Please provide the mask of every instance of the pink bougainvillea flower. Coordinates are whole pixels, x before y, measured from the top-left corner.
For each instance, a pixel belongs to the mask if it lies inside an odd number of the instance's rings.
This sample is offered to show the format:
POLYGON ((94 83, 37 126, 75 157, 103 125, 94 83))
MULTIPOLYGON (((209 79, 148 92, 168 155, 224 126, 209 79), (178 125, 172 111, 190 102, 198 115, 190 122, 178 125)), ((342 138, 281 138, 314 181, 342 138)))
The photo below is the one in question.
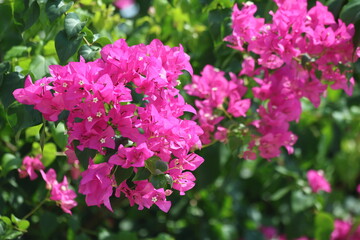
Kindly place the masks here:
POLYGON ((35 171, 35 170, 39 170, 44 169, 44 166, 40 159, 41 157, 40 155, 36 157, 31 157, 27 156, 24 158, 21 166, 18 170, 20 178, 24 178, 28 176, 30 177, 30 180, 33 180, 37 178, 38 176, 35 171))
POLYGON ((69 214, 72 214, 71 209, 76 206, 77 206, 77 202, 74 199, 76 198, 76 194, 73 190, 69 188, 69 184, 67 180, 66 176, 64 176, 63 180, 60 184, 56 179, 56 174, 55 170, 51 168, 51 170, 50 168, 46 174, 43 170, 40 170, 42 176, 46 183, 46 188, 50 190, 50 200, 56 201, 59 204, 63 211, 69 214))
POLYGON ((123 168, 136 167, 144 167, 145 165, 145 161, 149 158, 154 155, 154 153, 148 149, 146 143, 143 143, 138 146, 129 148, 127 148, 122 145, 119 146, 117 154, 113 155, 109 160, 109 163, 122 166, 123 168))
POLYGON ((61 183, 53 184, 51 191, 50 201, 51 200, 58 202, 63 211, 67 213, 72 214, 71 210, 70 209, 76 206, 77 206, 77 202, 74 199, 76 198, 76 194, 73 190, 69 188, 69 184, 65 175, 64 178, 62 182, 61 183))
MULTIPOLYGON (((221 71, 210 65, 206 65, 202 71, 200 76, 194 75, 191 84, 186 85, 184 88, 189 95, 195 96, 202 100, 195 100, 195 104, 198 110, 194 119, 197 119, 204 133, 200 137, 202 144, 209 144, 212 142, 212 138, 221 141, 226 141, 227 130, 219 123, 225 118, 217 113, 220 110, 234 117, 245 117, 247 112, 250 107, 251 103, 250 99, 242 99, 248 89, 244 85, 244 81, 240 79, 234 74, 230 72, 230 81, 225 78, 225 72, 221 71), (227 110, 223 109, 226 103, 228 105, 227 110)), ((249 61, 248 71, 252 71, 251 60, 249 61)))
POLYGON ((319 170, 320 171, 313 170, 309 170, 307 173, 307 178, 310 186, 313 192, 316 193, 320 191, 331 192, 331 187, 329 183, 324 176, 324 175, 323 171, 319 170))
POLYGON ((348 220, 344 220, 336 219, 334 225, 334 229, 332 233, 331 232, 331 236, 330 240, 345 240, 343 239, 350 240, 360 240, 360 226, 356 226, 352 221, 348 220))
POLYGON ((115 194, 118 198, 122 192, 129 200, 131 206, 137 203, 139 211, 145 208, 143 207, 150 208, 154 204, 158 206, 163 212, 168 212, 171 206, 171 202, 166 200, 166 196, 169 196, 172 192, 167 190, 165 192, 163 188, 155 189, 151 183, 146 180, 142 180, 140 181, 135 181, 136 186, 135 189, 130 189, 126 183, 126 181, 122 182, 117 189, 115 194))
POLYGON ((111 211, 113 211, 110 202, 109 198, 113 193, 113 187, 114 181, 113 176, 110 175, 113 165, 105 162, 106 163, 94 164, 91 159, 89 164, 88 169, 81 173, 82 177, 79 188, 79 193, 86 195, 85 199, 88 206, 92 206, 96 205, 99 206, 103 204, 111 211))
POLYGON ((264 235, 265 239, 272 239, 278 236, 276 235, 278 234, 276 228, 275 228, 271 226, 261 226, 260 228, 260 232, 264 235))
POLYGON ((347 221, 337 220, 339 219, 336 219, 334 225, 334 229, 332 233, 331 234, 331 240, 338 240, 349 239, 348 236, 352 226, 351 222, 347 221))

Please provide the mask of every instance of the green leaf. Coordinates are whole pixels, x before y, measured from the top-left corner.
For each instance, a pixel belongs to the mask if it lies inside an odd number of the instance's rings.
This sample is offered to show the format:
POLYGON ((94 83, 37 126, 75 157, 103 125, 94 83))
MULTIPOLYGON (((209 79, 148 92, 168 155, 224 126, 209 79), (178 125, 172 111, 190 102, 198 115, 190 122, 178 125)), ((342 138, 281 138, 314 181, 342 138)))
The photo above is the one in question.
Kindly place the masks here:
POLYGON ((10 63, 6 61, 7 62, 4 62, 0 63, 0 75, 4 74, 10 71, 10 63))
POLYGON ((81 21, 76 13, 72 12, 70 13, 68 13, 65 18, 64 25, 65 31, 69 39, 77 36, 81 31, 84 27, 86 23, 81 21))
POLYGON ((25 46, 13 46, 12 48, 7 51, 4 57, 5 60, 13 60, 11 59, 21 57, 26 55, 26 54, 30 48, 29 48, 25 46))
POLYGON ((360 0, 352 0, 354 1, 349 1, 342 9, 340 13, 340 18, 347 24, 353 23, 360 19, 360 0))
POLYGON ((1 167, 2 169, 1 174, 2 176, 6 176, 8 172, 13 171, 11 170, 17 169, 21 166, 22 160, 14 155, 9 153, 5 153, 2 158, 1 161, 1 167))
POLYGON ((9 217, 3 216, 1 216, 0 219, 1 220, 7 225, 10 226, 12 225, 12 223, 9 217))
POLYGON ((81 151, 76 147, 80 144, 79 143, 78 141, 73 141, 73 142, 75 153, 83 168, 84 167, 86 169, 89 163, 89 158, 93 159, 97 153, 97 151, 93 149, 90 149, 86 148, 82 151, 81 151))
POLYGON ((122 183, 124 181, 130 178, 133 173, 133 169, 132 167, 128 168, 124 168, 118 167, 116 170, 115 174, 115 178, 116 182, 118 185, 122 183))
POLYGON ((328 6, 329 11, 333 14, 336 19, 337 19, 341 10, 343 6, 346 2, 346 0, 329 0, 326 5, 328 6))
POLYGON ((171 189, 173 185, 173 179, 169 174, 165 174, 165 179, 166 177, 167 182, 170 186, 171 189))
POLYGON ((292 188, 290 187, 283 187, 285 188, 281 188, 275 192, 275 193, 271 195, 270 200, 275 201, 276 201, 280 199, 288 193, 292 188))
POLYGON ((51 142, 44 145, 43 151, 41 151, 41 147, 39 143, 38 142, 34 142, 32 146, 33 148, 33 155, 42 154, 42 158, 41 160, 43 163, 45 167, 47 167, 51 165, 52 163, 56 158, 57 149, 55 144, 51 142))
POLYGON ((82 31, 85 35, 84 36, 87 40, 89 43, 93 43, 94 38, 94 34, 93 33, 90 29, 85 26, 82 30, 82 31))
POLYGON ((15 19, 12 15, 13 12, 11 7, 10 4, 4 3, 3 4, 4 0, 0 5, 0 14, 1 18, 0 23, 0 58, 2 58, 4 53, 8 50, 13 46, 16 45, 20 45, 23 39, 22 38, 22 33, 18 25, 16 25, 15 20, 15 19))
POLYGON ((168 180, 165 175, 166 174, 160 174, 158 175, 152 175, 151 179, 150 180, 150 181, 154 187, 155 189, 164 188, 165 188, 168 182, 168 180))
POLYGON ((35 79, 39 79, 45 76, 48 72, 48 66, 46 63, 45 57, 40 55, 36 55, 30 64, 30 67, 31 71, 34 75, 35 79))
POLYGON ((213 10, 209 12, 208 19, 209 29, 214 41, 221 41, 222 43, 224 36, 225 38, 225 31, 224 27, 225 25, 224 23, 230 22, 230 20, 229 16, 231 16, 231 9, 226 8, 226 9, 213 10))
POLYGON ((0 64, 0 88, 1 90, 1 86, 3 82, 4 76, 4 74, 8 72, 9 70, 10 72, 10 63, 8 62, 3 62, 1 63, 0 64))
POLYGON ((40 15, 40 7, 36 0, 34 1, 28 9, 25 14, 24 19, 25 26, 24 30, 25 30, 31 27, 38 19, 40 15))
POLYGON ((99 47, 84 45, 79 49, 79 54, 87 61, 93 61, 98 58, 100 57, 99 51, 100 49, 99 47))
POLYGON ((330 214, 323 212, 318 212, 315 217, 315 239, 318 240, 326 240, 330 239, 331 234, 334 228, 334 222, 333 218, 330 214))
POLYGON ((314 205, 315 204, 315 200, 313 196, 314 195, 310 195, 304 194, 302 190, 296 190, 298 191, 293 191, 291 197, 291 206, 293 210, 295 213, 300 212, 314 205))
POLYGON ((169 167, 168 168, 168 163, 161 160, 157 160, 159 161, 156 161, 155 165, 156 169, 160 170, 161 172, 165 172, 167 171, 169 167))
POLYGON ((97 39, 96 39, 94 43, 94 44, 98 44, 99 46, 104 47, 105 45, 112 44, 111 40, 106 37, 101 37, 97 39))
POLYGON ((154 157, 151 157, 145 161, 145 168, 146 168, 153 174, 155 174, 156 170, 156 163, 159 159, 160 161, 160 158, 156 156, 152 156, 154 157))
POLYGON ((21 220, 14 215, 15 214, 11 214, 11 221, 15 224, 16 224, 21 220))
POLYGON ((1 236, 4 237, 2 238, 7 240, 10 239, 15 239, 24 234, 22 233, 24 232, 14 230, 10 230, 12 231, 7 232, 5 236, 1 236))
POLYGON ((66 147, 68 139, 67 135, 65 133, 65 127, 64 123, 60 122, 55 128, 55 125, 51 125, 51 132, 55 142, 59 147, 60 149, 64 149, 66 147))
POLYGON ((232 0, 213 0, 215 1, 211 1, 211 3, 202 9, 202 11, 207 13, 207 12, 218 9, 230 8, 234 5, 234 1, 232 0))
POLYGON ((52 22, 62 15, 63 14, 70 9, 73 4, 73 2, 70 2, 66 4, 61 0, 48 0, 46 6, 46 12, 49 19, 52 22))
POLYGON ((286 176, 293 177, 293 178, 298 179, 299 177, 297 173, 290 170, 289 170, 283 166, 276 166, 275 170, 279 173, 286 176))
POLYGON ((18 131, 25 128, 37 125, 41 123, 42 123, 42 117, 41 113, 33 108, 33 106, 28 105, 24 105, 17 102, 11 104, 8 109, 7 112, 7 118, 8 122, 10 125, 14 130, 14 131, 18 131))
POLYGON ((354 23, 355 29, 355 33, 353 37, 353 41, 354 49, 355 50, 359 44, 360 38, 360 18, 358 18, 354 23))
POLYGON ((59 114, 58 119, 55 123, 55 125, 57 125, 61 122, 63 121, 67 121, 67 119, 69 115, 70 112, 68 110, 64 110, 59 114))
POLYGON ((41 124, 31 127, 27 128, 25 131, 25 136, 27 140, 30 137, 38 136, 41 128, 43 124, 41 124))
POLYGON ((26 231, 30 225, 30 222, 26 220, 20 220, 17 224, 18 228, 22 231, 26 231))
POLYGON ((170 235, 166 233, 161 233, 153 240, 175 240, 175 238, 170 235))
POLYGON ((15 99, 13 95, 13 91, 16 89, 21 88, 24 86, 24 82, 23 78, 20 74, 16 72, 12 72, 12 73, 4 75, 3 81, 2 85, 0 89, 0 100, 3 104, 5 108, 9 107, 9 105, 15 101, 15 99))
POLYGON ((138 168, 138 170, 134 177, 133 177, 132 181, 137 181, 149 179, 149 178, 151 175, 150 171, 144 167, 140 167, 142 168, 138 168))
POLYGON ((68 39, 65 30, 62 30, 56 35, 55 40, 55 46, 57 54, 61 63, 64 63, 71 57, 76 53, 82 41, 82 36, 80 35, 75 36, 74 38, 68 39))

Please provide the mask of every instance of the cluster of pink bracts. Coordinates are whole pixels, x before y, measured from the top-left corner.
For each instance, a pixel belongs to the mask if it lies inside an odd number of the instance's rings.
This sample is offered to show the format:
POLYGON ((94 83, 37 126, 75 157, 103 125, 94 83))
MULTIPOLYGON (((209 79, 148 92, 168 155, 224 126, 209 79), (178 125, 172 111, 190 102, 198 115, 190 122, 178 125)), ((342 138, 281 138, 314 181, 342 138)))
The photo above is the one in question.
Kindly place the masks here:
MULTIPOLYGON (((251 2, 244 3, 241 9, 235 4, 232 15, 232 34, 224 39, 231 43, 231 47, 240 51, 246 56, 242 65, 242 70, 239 75, 244 80, 257 83, 252 89, 252 93, 259 105, 257 108, 258 118, 250 124, 255 127, 257 132, 251 136, 251 140, 243 156, 247 159, 255 159, 258 155, 264 158, 269 159, 279 156, 281 152, 281 147, 285 147, 289 153, 293 153, 293 146, 297 138, 289 129, 290 122, 299 120, 302 111, 300 99, 305 98, 309 99, 317 108, 321 101, 321 96, 325 96, 328 85, 333 89, 343 89, 347 94, 351 95, 354 83, 354 78, 347 78, 347 74, 352 71, 351 63, 357 60, 358 56, 353 56, 353 47, 352 38, 355 32, 353 24, 347 26, 339 19, 337 23, 327 7, 318 2, 313 8, 307 10, 307 0, 274 0, 278 7, 277 12, 269 12, 273 20, 269 23, 265 23, 265 19, 253 17, 258 8, 251 2)), ((214 70, 211 66, 205 66, 201 76, 195 76, 192 84, 186 87, 188 94, 199 97, 203 101, 197 101, 199 123, 206 134, 200 137, 207 143, 213 140, 225 140, 227 131, 220 123, 224 116, 215 113, 214 109, 226 109, 222 101, 227 97, 227 111, 234 117, 244 117, 250 106, 249 99, 241 99, 246 90, 242 81, 231 74, 231 81, 225 81, 223 72, 214 70)))
MULTIPOLYGON (((165 198, 172 193, 172 189, 178 190, 182 194, 193 187, 195 178, 191 172, 203 162, 203 158, 192 152, 202 146, 199 136, 204 132, 194 121, 181 118, 185 111, 195 113, 194 109, 186 103, 175 87, 179 84, 177 80, 183 69, 192 74, 189 56, 183 52, 182 46, 172 48, 165 46, 157 39, 146 45, 141 44, 129 47, 124 40, 118 40, 113 44, 104 47, 101 52, 102 58, 92 62, 72 62, 65 66, 50 66, 51 77, 46 77, 33 83, 29 76, 26 80, 25 88, 14 90, 14 96, 20 103, 34 105, 35 109, 39 110, 48 121, 57 121, 59 114, 65 110, 69 112, 66 122, 67 134, 69 135, 66 153, 71 163, 76 163, 75 147, 79 150, 93 149, 110 160, 95 164, 90 158, 88 168, 81 174, 82 178, 79 188, 79 192, 86 195, 86 203, 90 206, 103 204, 111 211, 110 197, 114 195, 119 198, 122 193, 129 199, 131 205, 137 204, 139 209, 148 208, 154 204, 167 213, 172 203, 165 198), (169 189, 156 188, 147 180, 116 182, 115 171, 119 168, 132 168, 134 174, 146 166, 152 175, 166 175, 170 185, 169 189), (160 170, 147 167, 147 160, 155 158, 166 167, 160 170), (109 149, 117 150, 111 156, 107 153, 109 149)), ((72 194, 63 190, 63 194, 72 194)))

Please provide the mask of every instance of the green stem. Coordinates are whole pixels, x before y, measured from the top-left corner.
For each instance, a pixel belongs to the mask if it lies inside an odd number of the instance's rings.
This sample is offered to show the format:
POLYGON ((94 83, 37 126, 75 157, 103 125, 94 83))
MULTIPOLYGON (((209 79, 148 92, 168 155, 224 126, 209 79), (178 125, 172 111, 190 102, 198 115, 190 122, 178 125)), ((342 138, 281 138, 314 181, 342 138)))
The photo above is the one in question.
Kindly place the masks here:
POLYGON ((203 149, 212 145, 216 143, 217 142, 219 141, 215 140, 214 141, 208 144, 204 145, 202 145, 201 149, 203 149))
POLYGON ((26 219, 36 212, 48 199, 48 197, 47 197, 41 201, 38 205, 27 214, 21 219, 25 220, 26 219))
POLYGON ((82 37, 85 43, 89 46, 91 46, 91 45, 85 37, 84 36, 82 37))
POLYGON ((222 104, 219 108, 223 113, 224 111, 224 115, 225 114, 227 118, 232 119, 232 117, 226 110, 223 106, 222 104))

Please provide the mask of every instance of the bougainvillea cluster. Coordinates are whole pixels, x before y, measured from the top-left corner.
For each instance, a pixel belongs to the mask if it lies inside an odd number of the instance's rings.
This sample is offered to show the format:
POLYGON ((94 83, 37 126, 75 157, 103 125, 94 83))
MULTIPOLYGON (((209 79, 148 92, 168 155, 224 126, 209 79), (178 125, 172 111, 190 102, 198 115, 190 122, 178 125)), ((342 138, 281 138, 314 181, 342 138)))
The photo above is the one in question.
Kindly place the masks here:
POLYGON ((310 100, 315 107, 320 106, 321 96, 325 96, 328 85, 333 89, 342 89, 350 96, 355 81, 351 76, 351 63, 356 60, 353 54, 352 38, 355 30, 352 24, 347 26, 339 19, 337 23, 333 16, 322 3, 317 2, 315 6, 307 10, 307 0, 274 0, 278 7, 277 12, 269 12, 273 20, 269 23, 265 23, 265 19, 253 17, 258 8, 251 2, 245 2, 240 10, 235 4, 232 15, 232 25, 233 31, 231 35, 226 37, 226 41, 230 42, 232 47, 246 54, 240 75, 243 79, 254 79, 257 85, 252 88, 252 93, 261 103, 257 110, 259 118, 251 123, 257 129, 249 144, 248 149, 244 154, 244 158, 255 159, 257 153, 263 158, 269 159, 279 156, 281 147, 285 147, 289 153, 293 153, 293 146, 297 138, 289 129, 290 122, 299 120, 302 111, 300 99, 305 98, 310 100))
POLYGON ((216 140, 223 141, 227 140, 227 132, 228 130, 219 124, 224 118, 223 116, 224 112, 230 117, 245 117, 250 105, 250 99, 242 99, 247 89, 244 85, 242 80, 237 78, 235 74, 230 73, 231 80, 229 81, 224 77, 225 73, 217 69, 210 65, 206 65, 201 74, 201 76, 194 75, 191 84, 186 85, 184 89, 186 90, 188 94, 199 98, 202 100, 195 100, 195 105, 198 109, 198 113, 195 118, 199 123, 204 132, 204 134, 200 137, 203 144, 211 144, 213 135, 216 140))
MULTIPOLYGON (((172 193, 172 189, 178 190, 182 194, 193 187, 195 178, 192 173, 204 160, 192 151, 202 147, 199 136, 204 132, 195 122, 182 117, 185 111, 195 113, 194 109, 184 101, 177 88, 179 75, 185 70, 192 74, 192 68, 189 62, 189 56, 185 54, 181 46, 172 48, 165 46, 158 40, 154 40, 148 45, 141 44, 129 47, 124 40, 118 40, 114 44, 105 46, 101 52, 101 58, 93 62, 72 62, 65 66, 54 65, 49 67, 51 76, 40 79, 33 83, 30 77, 26 77, 25 88, 15 90, 14 95, 20 103, 32 105, 43 114, 44 118, 49 121, 59 121, 59 114, 65 115, 66 129, 69 136, 66 153, 73 168, 73 176, 79 176, 78 168, 79 162, 76 153, 90 149, 98 151, 95 159, 88 159, 87 168, 81 173, 82 177, 79 188, 79 192, 86 195, 86 203, 90 206, 103 204, 111 211, 110 197, 125 195, 129 200, 131 205, 137 204, 139 209, 148 208, 155 204, 166 213, 172 203, 165 198, 172 193), (130 175, 124 180, 121 176, 125 168, 130 175)), ((54 192, 54 185, 47 181, 54 192)), ((69 208, 63 207, 64 211, 69 208)))

